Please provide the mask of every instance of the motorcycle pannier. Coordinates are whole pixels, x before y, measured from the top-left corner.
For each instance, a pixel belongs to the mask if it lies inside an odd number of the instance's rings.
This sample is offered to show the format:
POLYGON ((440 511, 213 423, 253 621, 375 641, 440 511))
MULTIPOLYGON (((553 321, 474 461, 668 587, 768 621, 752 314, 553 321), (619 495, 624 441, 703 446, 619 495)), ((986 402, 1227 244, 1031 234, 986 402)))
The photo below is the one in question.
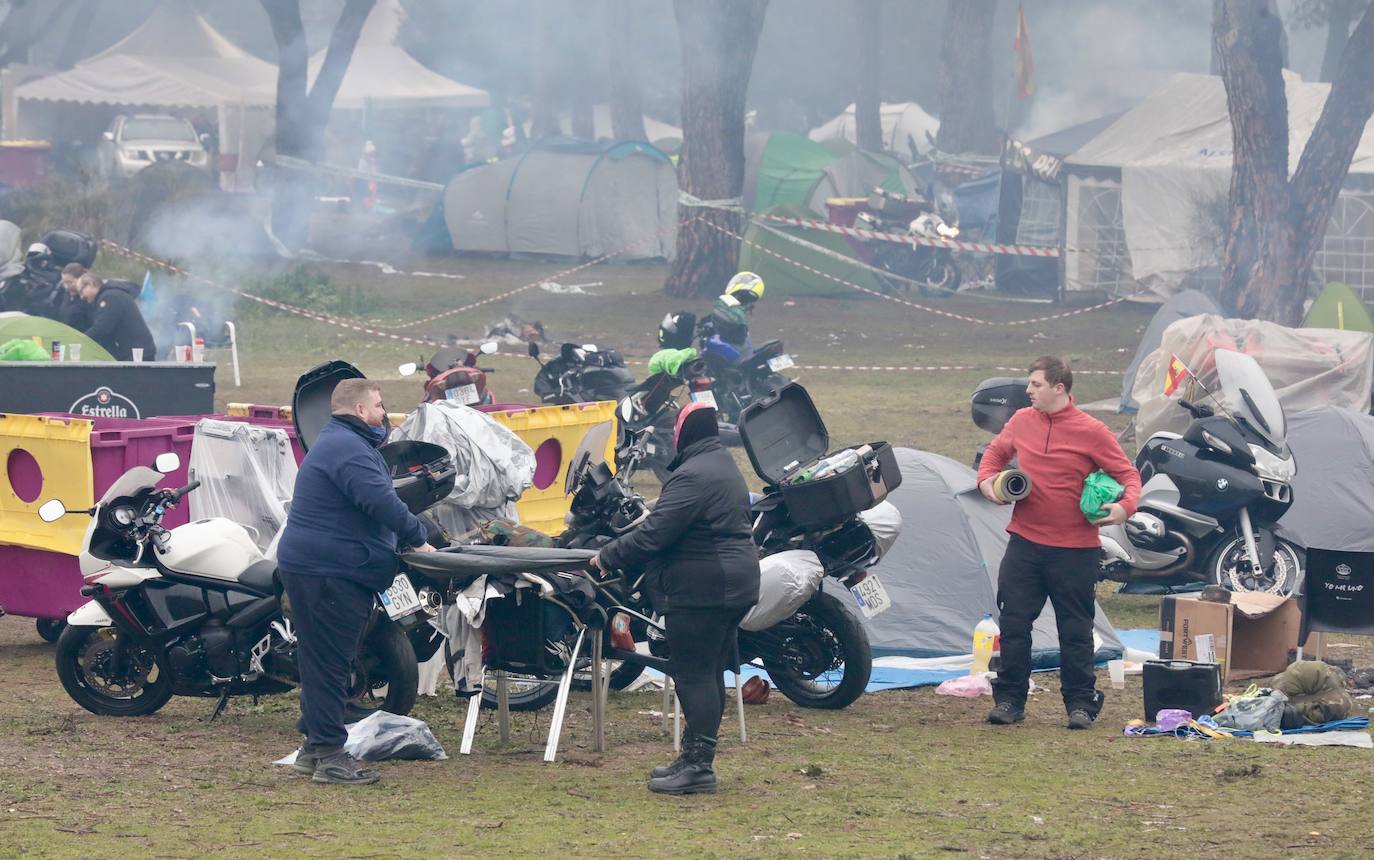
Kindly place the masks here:
POLYGON ((981 429, 994 434, 999 433, 1015 412, 1031 405, 1026 390, 1027 378, 1004 378, 1000 377, 986 380, 979 384, 973 393, 971 400, 972 417, 975 424, 981 429))
MULTIPOLYGON (((743 410, 738 424, 741 440, 756 473, 771 485, 779 488, 793 522, 805 528, 836 524, 876 505, 901 483, 901 476, 891 446, 885 442, 869 442, 870 453, 863 458, 862 464, 827 476, 798 481, 800 477, 829 453, 830 437, 808 391, 798 383, 791 383, 743 410)), ((856 450, 866 446, 853 446, 848 450, 856 450)))

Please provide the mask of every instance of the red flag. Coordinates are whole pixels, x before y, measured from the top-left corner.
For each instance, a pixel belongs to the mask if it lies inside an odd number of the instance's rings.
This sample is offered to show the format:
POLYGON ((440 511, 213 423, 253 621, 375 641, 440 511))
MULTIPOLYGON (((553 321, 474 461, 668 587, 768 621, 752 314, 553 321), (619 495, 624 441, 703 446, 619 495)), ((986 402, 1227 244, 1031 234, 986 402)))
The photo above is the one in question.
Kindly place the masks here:
POLYGON ((1016 62, 1016 72, 1019 98, 1024 99, 1029 98, 1034 92, 1033 74, 1034 70, 1028 31, 1023 9, 1018 3, 1018 12, 1017 25, 1014 43, 1014 51, 1016 62))
POLYGON ((1193 374, 1190 371, 1177 355, 1171 355, 1171 359, 1166 369, 1166 375, 1164 383, 1164 393, 1166 397, 1171 396, 1181 383, 1193 374))

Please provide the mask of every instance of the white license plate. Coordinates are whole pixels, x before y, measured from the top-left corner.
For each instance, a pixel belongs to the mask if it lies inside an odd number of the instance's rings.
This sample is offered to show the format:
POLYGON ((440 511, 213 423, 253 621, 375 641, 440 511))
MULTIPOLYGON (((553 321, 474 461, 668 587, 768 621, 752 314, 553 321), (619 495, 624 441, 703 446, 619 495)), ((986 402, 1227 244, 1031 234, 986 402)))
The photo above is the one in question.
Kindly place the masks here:
POLYGON ((469 405, 477 403, 480 400, 477 388, 475 384, 468 384, 461 386, 448 389, 445 393, 446 399, 456 401, 463 405, 469 405))
POLYGON ((418 609, 420 605, 419 599, 413 586, 405 574, 399 574, 387 590, 379 593, 379 597, 390 619, 395 620, 406 616, 418 609))
POLYGON ((865 618, 871 618, 891 608, 892 604, 889 596, 878 577, 874 574, 869 574, 860 582, 849 589, 865 618))
POLYGON ((790 354, 784 354, 779 356, 769 359, 767 363, 769 368, 772 372, 779 372, 796 366, 790 354))
POLYGON ((691 401, 695 403, 703 403, 714 409, 718 409, 718 405, 713 391, 709 390, 692 392, 690 396, 691 401))

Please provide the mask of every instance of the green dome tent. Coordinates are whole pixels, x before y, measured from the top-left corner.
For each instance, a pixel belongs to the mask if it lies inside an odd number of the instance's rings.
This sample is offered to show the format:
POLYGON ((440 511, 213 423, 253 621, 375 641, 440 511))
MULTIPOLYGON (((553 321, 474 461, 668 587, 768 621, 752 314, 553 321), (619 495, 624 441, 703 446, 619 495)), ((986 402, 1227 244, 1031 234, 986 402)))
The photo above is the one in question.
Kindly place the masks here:
MULTIPOLYGON (((786 236, 794 236, 812 245, 822 247, 852 259, 853 253, 845 237, 837 234, 791 227, 779 224, 748 222, 740 249, 739 269, 756 273, 764 280, 770 295, 856 295, 851 288, 810 270, 815 270, 870 289, 878 289, 872 274, 866 269, 788 240, 786 236)), ((813 218, 814 214, 804 207, 793 204, 781 204, 770 208, 769 213, 788 217, 813 218)))
POLYGON ((30 339, 37 336, 46 348, 53 341, 59 341, 65 344, 81 344, 81 361, 114 361, 113 356, 96 342, 80 332, 55 320, 16 312, 0 313, 0 344, 16 339, 30 339))
POLYGON ((1325 328, 1355 331, 1374 332, 1374 321, 1359 297, 1350 287, 1343 283, 1333 282, 1327 286, 1309 309, 1303 323, 1303 328, 1325 328))

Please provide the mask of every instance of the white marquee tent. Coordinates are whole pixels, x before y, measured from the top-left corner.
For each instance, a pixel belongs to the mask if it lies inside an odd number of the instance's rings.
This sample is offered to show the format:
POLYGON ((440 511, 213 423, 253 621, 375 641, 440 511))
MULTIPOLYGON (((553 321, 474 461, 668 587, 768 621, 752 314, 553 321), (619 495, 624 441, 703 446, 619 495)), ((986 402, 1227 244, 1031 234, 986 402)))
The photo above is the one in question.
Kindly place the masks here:
MULTIPOLYGON (((1208 222, 1207 207, 1226 196, 1231 176, 1232 136, 1225 91, 1220 77, 1181 73, 1065 160, 1067 180, 1065 288, 1133 292, 1141 285, 1166 295, 1175 291, 1196 273, 1219 265, 1218 253, 1201 234, 1208 222)), ((1323 280, 1345 282, 1366 298, 1374 298, 1374 128, 1365 129, 1315 265, 1323 280)), ((1290 134, 1290 171, 1295 168, 1324 105, 1330 84, 1306 83, 1286 73, 1290 134)))
MULTIPOLYGON (((883 103, 880 107, 880 118, 884 149, 914 158, 927 152, 932 148, 926 135, 933 137, 939 129, 939 120, 928 113, 918 104, 911 102, 899 103, 883 103), (916 152, 910 152, 910 140, 915 142, 916 152)), ((856 142, 855 105, 851 103, 843 113, 811 131, 808 137, 817 142, 840 139, 856 142)))

